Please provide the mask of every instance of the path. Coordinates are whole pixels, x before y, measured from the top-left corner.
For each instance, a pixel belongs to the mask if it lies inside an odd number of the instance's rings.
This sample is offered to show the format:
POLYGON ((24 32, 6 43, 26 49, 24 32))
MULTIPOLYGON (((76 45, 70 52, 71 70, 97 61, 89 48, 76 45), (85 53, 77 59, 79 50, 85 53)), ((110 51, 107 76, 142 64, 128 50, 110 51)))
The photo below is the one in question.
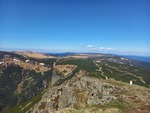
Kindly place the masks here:
POLYGON ((93 62, 98 68, 97 72, 98 71, 100 71, 102 76, 106 77, 104 78, 107 79, 109 78, 103 74, 105 73, 102 71, 102 67, 100 67, 94 60, 93 62))

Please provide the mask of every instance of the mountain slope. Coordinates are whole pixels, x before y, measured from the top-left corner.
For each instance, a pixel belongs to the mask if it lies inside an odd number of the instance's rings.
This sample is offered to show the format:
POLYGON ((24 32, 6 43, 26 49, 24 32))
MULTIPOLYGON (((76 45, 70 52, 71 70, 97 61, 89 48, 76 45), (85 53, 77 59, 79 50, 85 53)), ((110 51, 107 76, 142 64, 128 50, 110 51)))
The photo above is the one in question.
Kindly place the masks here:
POLYGON ((37 60, 39 59, 34 60, 33 58, 25 57, 24 56, 13 53, 4 52, 0 52, 1 61, 0 68, 0 110, 1 110, 12 107, 18 104, 26 101, 32 98, 47 87, 48 87, 50 80, 51 82, 52 71, 51 69, 55 60, 56 59, 51 59, 37 60), (40 65, 41 63, 42 61, 44 64, 45 65, 40 65))
POLYGON ((150 62, 150 56, 134 56, 130 55, 132 56, 126 55, 124 57, 132 59, 141 61, 146 62, 150 62))
POLYGON ((74 73, 74 74, 80 70, 84 70, 88 73, 88 77, 89 76, 106 79, 107 78, 112 78, 120 81, 127 82, 129 83, 131 79, 135 85, 136 84, 144 86, 149 87, 150 83, 150 76, 149 78, 150 72, 150 63, 139 62, 125 58, 116 56, 106 55, 104 56, 93 56, 91 59, 91 55, 89 58, 63 58, 58 60, 56 64, 59 65, 68 65, 66 64, 72 65, 76 65, 77 67, 75 72, 74 73))
POLYGON ((150 105, 149 97, 150 93, 149 89, 150 83, 150 63, 147 63, 133 60, 120 56, 111 55, 103 54, 73 54, 68 56, 52 58, 47 55, 43 58, 32 57, 34 53, 28 51, 28 56, 22 54, 18 54, 11 52, 0 52, 0 108, 6 113, 17 113, 15 112, 23 113, 28 111, 35 112, 45 112, 49 113, 54 112, 95 112, 99 113, 108 112, 114 112, 118 113, 122 112, 141 113, 143 108, 144 113, 148 113, 150 111, 148 108, 150 105), (129 81, 133 81, 133 85, 129 85, 129 81))
POLYGON ((127 112, 132 113, 136 113, 138 112, 147 113, 150 111, 149 106, 150 101, 149 96, 150 90, 146 88, 142 87, 135 86, 131 86, 125 83, 115 81, 115 80, 110 81, 101 79, 93 78, 86 76, 82 76, 84 77, 74 77, 71 79, 65 82, 59 86, 54 86, 53 88, 49 88, 46 92, 42 97, 42 98, 34 107, 30 109, 27 113, 32 113, 39 112, 43 113, 47 112, 48 113, 52 113, 57 111, 58 113, 65 112, 71 113, 72 112, 86 112, 105 113, 103 112, 111 113, 113 112, 118 113, 122 112, 126 113, 127 112))

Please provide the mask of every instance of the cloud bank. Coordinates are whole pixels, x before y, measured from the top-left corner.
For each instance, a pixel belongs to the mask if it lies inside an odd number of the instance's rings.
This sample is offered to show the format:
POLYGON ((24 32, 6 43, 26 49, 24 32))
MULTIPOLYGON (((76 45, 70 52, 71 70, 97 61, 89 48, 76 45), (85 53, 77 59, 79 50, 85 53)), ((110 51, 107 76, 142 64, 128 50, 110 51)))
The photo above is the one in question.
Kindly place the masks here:
POLYGON ((109 47, 96 47, 92 45, 88 44, 90 45, 87 45, 86 47, 91 49, 95 51, 111 51, 115 50, 115 48, 109 47))
POLYGON ((94 48, 94 46, 92 45, 88 45, 85 47, 90 48, 94 48))

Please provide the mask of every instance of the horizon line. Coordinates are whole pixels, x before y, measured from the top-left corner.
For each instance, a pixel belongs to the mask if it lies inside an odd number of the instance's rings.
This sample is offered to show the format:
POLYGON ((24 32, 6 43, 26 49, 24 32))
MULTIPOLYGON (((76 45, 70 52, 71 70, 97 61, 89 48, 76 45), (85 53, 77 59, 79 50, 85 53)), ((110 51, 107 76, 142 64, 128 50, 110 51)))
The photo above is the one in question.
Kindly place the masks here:
POLYGON ((148 52, 138 52, 124 51, 100 51, 102 52, 98 51, 97 52, 95 51, 86 51, 72 50, 67 50, 53 49, 32 49, 18 48, 0 48, 0 52, 1 51, 13 52, 18 51, 22 52, 29 51, 43 53, 54 53, 52 54, 57 53, 82 53, 87 54, 85 53, 96 54, 105 54, 120 55, 125 55, 130 56, 128 55, 135 56, 143 56, 147 57, 145 56, 149 57, 150 55, 150 53, 148 52))

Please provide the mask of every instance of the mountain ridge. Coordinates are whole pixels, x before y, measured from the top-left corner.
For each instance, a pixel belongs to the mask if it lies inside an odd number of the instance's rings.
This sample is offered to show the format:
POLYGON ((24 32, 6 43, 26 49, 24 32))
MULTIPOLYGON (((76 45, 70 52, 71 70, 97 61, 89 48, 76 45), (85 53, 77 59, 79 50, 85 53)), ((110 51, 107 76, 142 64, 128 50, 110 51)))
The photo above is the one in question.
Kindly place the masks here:
MULTIPOLYGON (((83 103, 88 99, 90 94, 85 92, 81 92, 85 90, 84 88, 88 89, 87 84, 89 81, 97 81, 96 84, 93 82, 97 88, 98 81, 100 81, 107 84, 106 89, 107 91, 107 87, 118 87, 123 86, 127 89, 132 87, 136 93, 136 87, 138 91, 142 90, 145 95, 149 95, 150 91, 148 91, 150 84, 150 79, 149 77, 150 71, 149 63, 142 62, 129 59, 125 57, 107 54, 75 54, 67 56, 59 57, 50 57, 46 54, 47 57, 41 58, 34 57, 29 55, 27 56, 23 54, 19 54, 12 52, 0 52, 0 58, 1 62, 0 67, 0 82, 1 80, 0 91, 1 95, 0 99, 1 111, 8 113, 12 112, 13 113, 17 112, 16 109, 21 113, 29 111, 36 112, 34 105, 46 112, 58 112, 62 110, 67 112, 76 111, 76 107, 71 108, 70 104, 66 106, 67 105, 63 101, 67 102, 68 100, 59 101, 59 98, 52 98, 59 103, 54 103, 56 107, 50 107, 53 104, 49 104, 48 105, 46 101, 50 99, 46 99, 44 103, 41 103, 42 99, 45 94, 49 95, 49 91, 51 92, 52 88, 64 86, 68 88, 75 89, 70 91, 72 95, 76 100, 81 99, 74 96, 79 94, 88 95, 86 99, 78 105, 80 110, 84 112, 82 104, 89 112, 93 112, 91 110, 96 109, 100 112, 106 112, 108 109, 105 111, 103 110, 103 106, 102 104, 98 105, 102 109, 98 109, 94 103, 95 107, 89 108, 89 104, 83 103), (3 97, 8 97, 13 102, 15 106, 13 106, 3 97), (77 88, 79 87, 77 86, 74 87, 73 83, 81 84, 86 87, 77 88), (7 86, 12 93, 8 93, 4 86, 7 86), (76 88, 82 90, 77 93, 73 92, 76 88), (48 109, 53 111, 47 111, 44 106, 47 106, 48 109), (132 81, 134 85, 129 85, 130 81, 132 81), (65 106, 66 107, 61 107, 60 103, 65 106), (13 81, 8 83, 8 80, 13 81), (15 101, 11 98, 14 97, 15 101), (12 83, 14 87, 11 87, 12 83), (37 103, 40 102, 40 104, 37 103)), ((119 100, 116 102, 121 105, 123 109, 116 107, 112 108, 112 106, 110 105, 111 110, 115 112, 125 112, 125 110, 130 111, 140 112, 130 106, 130 110, 128 110, 126 105, 125 105, 119 100)), ((142 98, 143 106, 137 104, 139 108, 137 109, 146 109, 145 112, 146 113, 150 110, 145 108, 149 105, 149 101, 148 96, 145 97, 144 95, 140 94, 142 98)), ((100 97, 97 96, 92 98, 97 98, 98 103, 102 101, 100 97)), ((133 96, 132 102, 136 101, 141 98, 138 96, 136 100, 133 96)), ((110 101, 104 105, 115 103, 114 101, 110 101)), ((114 95, 109 91, 110 97, 114 95)), ((60 94, 56 91, 56 97, 60 94)), ((28 54, 38 54, 31 52, 33 53, 28 52, 28 54)), ((86 91, 93 91, 93 88, 86 91)), ((67 92, 70 90, 63 89, 63 90, 67 92)), ((130 100, 129 95, 126 95, 128 99, 130 100)), ((104 104, 107 101, 107 98, 104 100, 104 104)), ((125 95, 121 91, 120 95, 125 95)), ((114 92, 118 89, 113 88, 114 92)), ((104 98, 108 96, 104 94, 104 98)), ((88 87, 93 87, 92 84, 88 87)), ((138 95, 132 94, 136 97, 138 95)), ((96 96, 98 93, 96 90, 96 96)), ((77 103, 71 105, 77 105, 77 103)), ((95 99, 91 101, 96 101, 95 99)), ((102 84, 101 90, 103 86, 102 84)))

